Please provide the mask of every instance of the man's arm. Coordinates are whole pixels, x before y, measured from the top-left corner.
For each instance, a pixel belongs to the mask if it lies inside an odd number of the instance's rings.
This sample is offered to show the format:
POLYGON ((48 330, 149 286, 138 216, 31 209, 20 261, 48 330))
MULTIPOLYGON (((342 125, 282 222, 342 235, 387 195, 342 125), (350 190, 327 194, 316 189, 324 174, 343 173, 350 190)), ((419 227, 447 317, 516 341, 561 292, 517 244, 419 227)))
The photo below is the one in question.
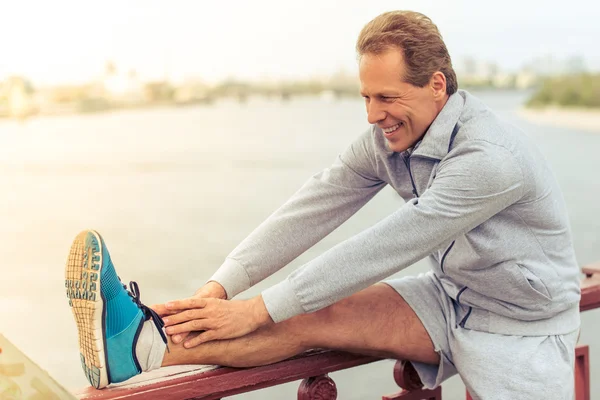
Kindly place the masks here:
POLYGON ((369 229, 338 245, 294 272, 287 279, 249 300, 234 301, 212 300, 197 304, 194 299, 176 301, 167 306, 177 315, 167 318, 168 334, 200 329, 206 331, 184 343, 187 348, 211 340, 239 337, 265 325, 282 321, 298 314, 316 311, 375 283, 424 257, 456 237, 469 231, 524 196, 523 174, 512 154, 502 148, 489 149, 490 144, 482 142, 464 147, 458 147, 440 164, 433 184, 420 198, 411 200, 399 210, 369 229), (195 310, 179 312, 191 308, 195 310))
POLYGON ((314 176, 305 183, 301 189, 236 247, 209 281, 217 282, 225 289, 228 300, 279 270, 331 232, 355 213, 386 185, 378 178, 375 166, 373 146, 373 131, 370 129, 354 142, 336 161, 333 166, 314 176))
POLYGON ((519 166, 511 153, 503 148, 483 142, 455 148, 448 157, 440 163, 436 177, 431 187, 418 198, 411 200, 400 209, 377 224, 331 249, 294 272, 285 280, 262 293, 262 298, 273 321, 278 322, 299 314, 318 310, 371 285, 399 271, 430 254, 459 235, 468 232, 505 208, 522 198, 524 190, 523 176, 519 166))

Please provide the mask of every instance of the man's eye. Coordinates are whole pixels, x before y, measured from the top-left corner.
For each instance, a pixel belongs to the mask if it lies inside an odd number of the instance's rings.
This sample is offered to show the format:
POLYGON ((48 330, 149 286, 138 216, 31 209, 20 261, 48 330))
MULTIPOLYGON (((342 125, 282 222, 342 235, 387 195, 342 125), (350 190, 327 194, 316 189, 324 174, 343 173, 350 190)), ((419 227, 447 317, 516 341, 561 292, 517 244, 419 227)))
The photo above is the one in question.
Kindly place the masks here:
POLYGON ((392 102, 397 98, 393 97, 383 96, 381 98, 382 101, 387 102, 392 102))

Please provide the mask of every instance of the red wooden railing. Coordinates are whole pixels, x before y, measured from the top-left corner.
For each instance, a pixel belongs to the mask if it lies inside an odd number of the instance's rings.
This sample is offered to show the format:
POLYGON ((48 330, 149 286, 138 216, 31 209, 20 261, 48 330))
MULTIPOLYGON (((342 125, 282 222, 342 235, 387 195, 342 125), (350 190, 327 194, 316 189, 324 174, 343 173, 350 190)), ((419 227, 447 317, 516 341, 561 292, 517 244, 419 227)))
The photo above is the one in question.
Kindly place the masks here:
MULTIPOLYGON (((334 382, 327 374, 332 372, 382 360, 374 357, 327 350, 314 350, 290 359, 266 366, 242 369, 222 367, 208 371, 201 371, 183 374, 164 374, 161 379, 97 390, 90 387, 75 394, 81 399, 93 400, 122 399, 157 399, 172 400, 195 399, 218 399, 302 379, 298 392, 298 400, 336 400, 337 390, 334 382)), ((399 393, 383 396, 381 400, 442 400, 442 387, 432 390, 422 389, 419 379, 409 362, 397 361, 393 372, 395 381, 401 389, 399 393)), ((580 306, 582 312, 600 307, 600 263, 584 267, 582 271, 585 275, 581 283, 582 296, 580 306)), ((575 380, 576 400, 590 400, 589 349, 587 345, 578 345, 576 351, 575 380)), ((471 399, 467 392, 467 400, 471 399)))

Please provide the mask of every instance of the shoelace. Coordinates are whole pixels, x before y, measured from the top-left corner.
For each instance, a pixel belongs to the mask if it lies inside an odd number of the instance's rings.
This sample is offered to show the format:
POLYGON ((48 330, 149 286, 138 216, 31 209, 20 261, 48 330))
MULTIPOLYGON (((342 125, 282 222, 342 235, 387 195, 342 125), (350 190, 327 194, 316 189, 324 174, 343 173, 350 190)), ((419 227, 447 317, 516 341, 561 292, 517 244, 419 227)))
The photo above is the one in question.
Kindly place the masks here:
POLYGON ((129 284, 129 290, 124 284, 123 286, 128 292, 138 306, 144 313, 146 322, 147 320, 152 319, 159 332, 164 343, 167 344, 167 351, 171 352, 168 347, 168 341, 166 336, 163 330, 165 324, 161 317, 152 309, 143 304, 141 301, 140 291, 137 282, 131 280, 129 284))

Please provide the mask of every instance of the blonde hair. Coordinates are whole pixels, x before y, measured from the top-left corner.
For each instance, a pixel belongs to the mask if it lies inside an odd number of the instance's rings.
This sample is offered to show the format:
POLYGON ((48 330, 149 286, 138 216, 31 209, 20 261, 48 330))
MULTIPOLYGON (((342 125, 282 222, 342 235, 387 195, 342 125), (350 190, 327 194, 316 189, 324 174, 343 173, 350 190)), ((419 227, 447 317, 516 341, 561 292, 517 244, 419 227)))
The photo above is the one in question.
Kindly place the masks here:
POLYGON ((428 83, 435 72, 440 71, 446 76, 446 91, 449 96, 458 90, 457 78, 452 66, 451 59, 445 44, 437 27, 428 17, 420 13, 411 11, 391 11, 379 15, 364 26, 357 40, 356 49, 359 57, 365 54, 379 55, 391 49, 398 49, 402 51, 406 69, 405 76, 401 78, 406 82, 415 86, 424 87, 428 83))

